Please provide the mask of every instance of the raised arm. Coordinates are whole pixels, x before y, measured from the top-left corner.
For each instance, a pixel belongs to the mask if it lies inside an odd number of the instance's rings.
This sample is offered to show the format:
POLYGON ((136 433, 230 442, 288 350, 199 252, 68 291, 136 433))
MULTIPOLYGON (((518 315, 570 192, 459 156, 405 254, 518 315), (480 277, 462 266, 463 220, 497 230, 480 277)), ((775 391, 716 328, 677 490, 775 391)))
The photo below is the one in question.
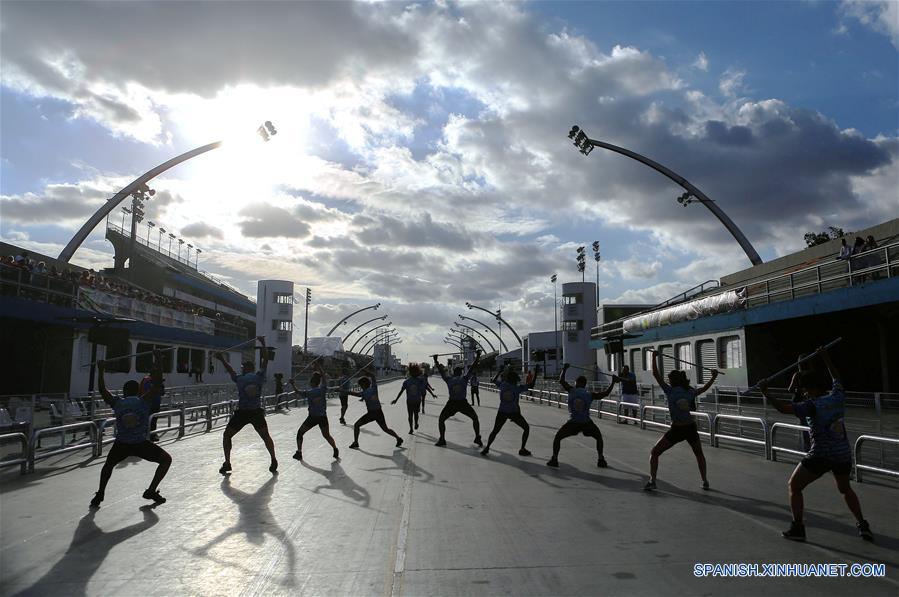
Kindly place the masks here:
POLYGON ((816 350, 816 354, 819 354, 824 362, 830 375, 832 380, 841 379, 840 374, 838 370, 830 358, 828 350, 824 347, 821 347, 816 350))
POLYGON ((607 389, 603 391, 599 392, 594 392, 592 395, 593 400, 600 400, 607 397, 611 393, 618 378, 616 376, 612 376, 612 381, 607 389))
POLYGON ((217 352, 215 355, 215 357, 223 366, 232 378, 236 375, 234 370, 229 363, 224 360, 223 353, 217 352))
POLYGON ((268 359, 268 354, 266 349, 265 336, 257 336, 257 340, 261 343, 260 358, 260 372, 264 375, 267 369, 268 359))
POLYGON ((477 367, 480 361, 481 354, 481 350, 476 350, 476 355, 474 360, 470 366, 466 374, 466 379, 470 379, 472 375, 476 372, 477 367))
POLYGON ((712 387, 719 374, 718 369, 711 369, 711 378, 701 387, 695 392, 697 396, 705 392, 712 387))
POLYGON ((432 355, 436 367, 441 377, 444 381, 447 381, 447 377, 445 371, 445 367, 440 363, 438 359, 438 355, 432 355))
POLYGON ((98 387, 103 400, 111 407, 112 407, 116 399, 108 390, 105 383, 105 366, 106 364, 104 360, 100 360, 97 364, 98 374, 98 387))
POLYGON ((497 385, 499 384, 499 380, 503 372, 503 369, 499 369, 491 381, 493 384, 497 385))
POLYGON ((567 392, 572 390, 572 386, 565 380, 567 371, 570 366, 569 362, 564 364, 558 380, 563 389, 567 392))
POLYGON ((763 397, 767 400, 768 403, 781 413, 786 414, 795 414, 795 410, 794 403, 776 399, 769 395, 767 391, 768 387, 768 379, 764 379, 758 383, 758 388, 763 397))
POLYGON ((664 388, 668 385, 665 381, 660 371, 658 363, 661 361, 661 353, 653 351, 652 362, 652 374, 659 386, 664 388))
POLYGON ((154 350, 153 357, 153 364, 151 372, 151 381, 152 383, 150 389, 140 396, 142 400, 151 400, 162 394, 163 388, 162 365, 162 354, 160 350, 154 350))

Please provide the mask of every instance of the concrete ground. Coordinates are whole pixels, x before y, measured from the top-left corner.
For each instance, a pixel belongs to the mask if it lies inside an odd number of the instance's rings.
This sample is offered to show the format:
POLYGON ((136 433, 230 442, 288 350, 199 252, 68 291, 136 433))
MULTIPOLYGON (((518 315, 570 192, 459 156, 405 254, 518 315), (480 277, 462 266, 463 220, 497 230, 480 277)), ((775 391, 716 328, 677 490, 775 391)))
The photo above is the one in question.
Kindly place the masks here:
MULTIPOLYGON (((447 448, 435 448, 437 416, 446 399, 429 400, 418 433, 408 436, 404 405, 388 406, 400 386, 395 381, 380 390, 389 424, 407 441, 400 449, 372 423, 360 435, 361 451, 348 450, 353 429, 337 424, 337 405, 329 406, 332 432, 342 452, 338 463, 316 428, 306 435, 303 464, 292 459, 295 432, 306 413, 304 408, 268 417, 280 460, 279 475, 269 474, 267 453, 250 426, 234 438, 233 474, 221 477, 221 429, 163 443, 175 461, 160 490, 169 502, 150 510, 140 496, 154 472, 152 464, 128 460, 115 470, 101 510, 92 513, 86 507, 95 490, 102 461, 85 462, 77 455, 39 462, 37 474, 20 477, 11 469, 0 475, 0 592, 4 595, 248 595, 291 594, 326 595, 756 595, 766 591, 799 595, 899 595, 899 490, 869 474, 870 483, 854 484, 878 542, 862 542, 831 478, 823 478, 806 491, 808 544, 792 543, 779 537, 790 521, 785 485, 794 464, 768 461, 754 452, 706 447, 712 491, 702 492, 692 452, 680 444, 662 457, 658 493, 642 492, 649 450, 660 434, 602 420, 609 469, 597 469, 594 442, 582 436, 563 441, 559 470, 546 467, 554 431, 567 419, 564 409, 525 403, 522 412, 531 424, 530 457, 518 457, 520 429, 507 422, 488 457, 479 455, 468 418, 458 415, 448 422, 447 448), (886 578, 699 578, 693 575, 695 563, 885 563, 886 578)), ((496 394, 482 390, 481 423, 485 442, 495 417, 496 394)), ((363 413, 363 405, 352 400, 348 417, 351 422, 363 413)))

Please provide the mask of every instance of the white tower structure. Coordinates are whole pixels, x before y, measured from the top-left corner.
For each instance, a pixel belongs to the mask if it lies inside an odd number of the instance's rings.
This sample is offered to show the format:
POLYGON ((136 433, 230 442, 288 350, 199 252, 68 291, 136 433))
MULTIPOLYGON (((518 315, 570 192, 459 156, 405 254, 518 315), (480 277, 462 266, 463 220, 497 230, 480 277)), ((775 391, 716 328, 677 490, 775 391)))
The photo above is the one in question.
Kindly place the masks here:
MULTIPOLYGON (((594 282, 575 282, 562 284, 563 301, 561 334, 563 346, 563 360, 574 366, 595 369, 596 365, 595 350, 589 346, 591 331, 596 325, 597 320, 596 307, 596 287, 594 282)), ((586 373, 588 379, 596 377, 586 373)))
POLYGON ((268 370, 269 380, 273 379, 274 373, 282 373, 285 380, 291 376, 292 337, 294 298, 294 282, 279 280, 259 280, 257 289, 256 335, 265 337, 267 346, 276 348, 275 359, 269 363, 268 370))

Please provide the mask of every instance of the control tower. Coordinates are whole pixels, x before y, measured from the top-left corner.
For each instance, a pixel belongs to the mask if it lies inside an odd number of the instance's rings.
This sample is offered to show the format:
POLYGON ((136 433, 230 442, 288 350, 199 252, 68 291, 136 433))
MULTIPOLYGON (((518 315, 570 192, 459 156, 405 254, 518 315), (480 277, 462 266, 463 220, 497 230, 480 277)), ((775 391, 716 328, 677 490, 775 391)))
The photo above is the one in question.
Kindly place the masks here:
POLYGON ((269 378, 273 379, 274 373, 282 373, 286 378, 290 377, 294 298, 294 282, 279 280, 259 280, 257 288, 256 336, 265 336, 267 346, 276 348, 274 360, 269 364, 268 371, 269 378))

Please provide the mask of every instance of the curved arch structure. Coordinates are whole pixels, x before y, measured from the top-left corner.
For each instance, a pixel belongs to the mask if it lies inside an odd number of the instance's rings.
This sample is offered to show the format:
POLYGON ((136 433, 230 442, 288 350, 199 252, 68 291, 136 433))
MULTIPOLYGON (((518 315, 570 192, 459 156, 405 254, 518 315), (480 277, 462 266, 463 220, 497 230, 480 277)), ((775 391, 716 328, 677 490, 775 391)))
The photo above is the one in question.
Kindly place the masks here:
POLYGON ((589 138, 576 124, 571 129, 568 135, 584 155, 588 155, 593 147, 599 147, 628 157, 654 169, 679 185, 698 200, 717 217, 742 248, 753 265, 764 263, 757 252, 739 228, 717 205, 701 191, 683 177, 666 167, 648 158, 630 150, 608 143, 589 138))
POLYGON ((491 315, 499 321, 506 324, 506 325, 516 338, 520 346, 523 346, 522 340, 513 327, 498 314, 490 311, 489 310, 470 303, 466 303, 466 306, 470 309, 477 309, 486 312, 491 315))
POLYGON ((373 318, 360 324, 350 332, 344 336, 343 341, 346 341, 351 335, 357 331, 362 327, 368 324, 378 320, 384 320, 390 315, 386 314, 384 316, 373 318))
POLYGON ((366 354, 366 349, 371 346, 377 345, 379 341, 383 342, 383 341, 391 339, 398 339, 398 335, 395 336, 391 335, 396 333, 396 330, 385 330, 384 332, 380 332, 366 342, 360 350, 360 354, 366 354))
POLYGON ((500 346, 503 350, 508 351, 509 349, 496 332, 486 324, 474 318, 469 317, 459 314, 458 316, 463 320, 470 320, 479 324, 483 326, 495 336, 499 342, 500 346))
POLYGON ((222 141, 218 141, 194 149, 169 160, 159 165, 140 176, 118 192, 94 213, 91 217, 76 233, 58 256, 59 260, 67 263, 92 231, 107 215, 136 190, 153 178, 175 166, 197 156, 215 149, 222 145, 222 141))
POLYGON ((358 310, 346 316, 335 324, 333 328, 325 335, 328 337, 343 323, 355 315, 359 313, 369 309, 373 309, 377 310, 380 306, 380 303, 375 304, 358 310))
POLYGON ((378 325, 371 328, 361 335, 354 343, 348 352, 354 352, 355 347, 357 346, 360 341, 374 331, 392 325, 392 322, 386 322, 388 323, 378 325))
POLYGON ((486 336, 476 329, 472 327, 458 322, 454 322, 454 325, 461 327, 476 333, 489 345, 492 351, 496 351, 495 347, 492 344, 487 338, 486 336))
MULTIPOLYGON (((451 335, 454 332, 458 334, 460 339, 468 339, 475 343, 480 351, 481 351, 486 355, 487 351, 481 343, 481 342, 466 332, 462 332, 457 330, 451 329, 450 331, 451 335)), ((457 336, 450 336, 451 338, 457 336)))

